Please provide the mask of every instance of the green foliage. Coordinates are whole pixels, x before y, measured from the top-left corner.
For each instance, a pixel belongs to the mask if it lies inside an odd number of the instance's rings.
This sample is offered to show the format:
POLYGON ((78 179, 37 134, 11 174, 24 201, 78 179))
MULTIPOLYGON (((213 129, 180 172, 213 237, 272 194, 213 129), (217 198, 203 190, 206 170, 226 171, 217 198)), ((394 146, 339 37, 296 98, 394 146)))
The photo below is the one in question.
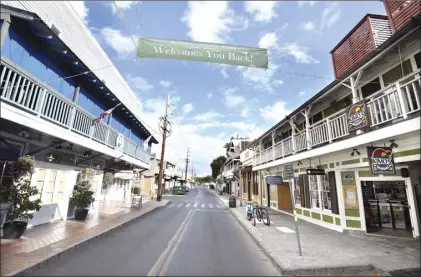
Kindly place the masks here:
POLYGON ((103 184, 107 186, 108 186, 112 185, 114 181, 114 177, 113 173, 109 172, 108 172, 104 174, 103 180, 103 184))
POLYGON ((204 177, 197 177, 196 180, 197 182, 202 184, 203 183, 207 183, 214 182, 214 178, 211 177, 213 176, 206 176, 204 177))
POLYGON ((140 188, 136 187, 133 187, 132 190, 132 194, 139 195, 140 191, 140 188))
POLYGON ((95 177, 96 171, 94 169, 90 168, 85 168, 82 172, 82 180, 87 181, 91 181, 93 177, 94 175, 95 177))
POLYGON ((72 197, 69 201, 74 205, 79 208, 87 208, 91 204, 94 202, 94 192, 90 190, 90 182, 86 180, 79 182, 74 191, 73 192, 72 197))
POLYGON ((216 158, 215 158, 210 165, 212 170, 212 176, 215 180, 219 174, 220 170, 220 169, 224 164, 226 160, 226 157, 224 156, 220 156, 216 158))
POLYGON ((25 156, 19 158, 16 162, 12 163, 10 168, 12 179, 4 179, 1 185, 0 193, 2 202, 9 203, 10 205, 7 221, 24 220, 26 221, 34 216, 28 212, 37 211, 41 208, 41 199, 31 200, 32 197, 38 195, 38 190, 34 187, 31 186, 31 176, 34 172, 35 164, 35 160, 31 157, 25 156))

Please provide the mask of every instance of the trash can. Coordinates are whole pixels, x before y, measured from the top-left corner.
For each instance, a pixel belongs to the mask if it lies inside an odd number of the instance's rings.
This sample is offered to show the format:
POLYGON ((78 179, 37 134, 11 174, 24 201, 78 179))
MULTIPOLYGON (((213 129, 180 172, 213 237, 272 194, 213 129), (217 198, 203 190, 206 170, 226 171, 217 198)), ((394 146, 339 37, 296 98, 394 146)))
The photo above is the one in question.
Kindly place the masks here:
POLYGON ((229 207, 232 208, 236 208, 236 198, 234 196, 230 196, 229 201, 229 207))

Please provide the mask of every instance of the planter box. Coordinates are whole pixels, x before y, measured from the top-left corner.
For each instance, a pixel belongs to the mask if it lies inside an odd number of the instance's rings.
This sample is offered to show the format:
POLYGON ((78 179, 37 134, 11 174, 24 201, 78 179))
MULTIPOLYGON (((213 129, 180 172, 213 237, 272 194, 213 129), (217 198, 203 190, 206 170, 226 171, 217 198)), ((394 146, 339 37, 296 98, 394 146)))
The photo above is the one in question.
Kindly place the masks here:
POLYGON ((2 232, 3 225, 5 221, 7 214, 9 210, 10 204, 5 203, 1 203, 0 206, 0 235, 2 238, 3 234, 3 230, 2 232))

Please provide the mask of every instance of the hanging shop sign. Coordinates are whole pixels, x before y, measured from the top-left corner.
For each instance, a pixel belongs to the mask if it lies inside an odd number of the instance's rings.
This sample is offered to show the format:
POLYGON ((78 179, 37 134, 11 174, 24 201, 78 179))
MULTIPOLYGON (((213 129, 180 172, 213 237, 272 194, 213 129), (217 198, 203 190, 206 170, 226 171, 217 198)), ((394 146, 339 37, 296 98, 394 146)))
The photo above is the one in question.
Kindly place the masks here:
POLYGON ((367 154, 369 158, 369 162, 372 174, 395 174, 395 166, 393 156, 392 148, 388 147, 367 147, 367 154))
POLYGON ((367 107, 365 101, 366 100, 363 100, 350 106, 347 111, 347 116, 348 128, 349 132, 353 132, 357 130, 363 129, 369 126, 369 122, 367 114, 367 107))
POLYGON ((266 179, 266 183, 269 185, 278 185, 283 184, 283 180, 282 176, 267 176, 266 179))
POLYGON ((140 38, 138 43, 137 56, 141 58, 159 58, 185 60, 234 65, 267 69, 268 67, 268 56, 267 49, 211 43, 177 40, 173 40, 146 38, 140 38))
POLYGON ((326 173, 325 174, 325 169, 321 168, 307 168, 306 170, 306 174, 309 175, 325 175, 326 173))

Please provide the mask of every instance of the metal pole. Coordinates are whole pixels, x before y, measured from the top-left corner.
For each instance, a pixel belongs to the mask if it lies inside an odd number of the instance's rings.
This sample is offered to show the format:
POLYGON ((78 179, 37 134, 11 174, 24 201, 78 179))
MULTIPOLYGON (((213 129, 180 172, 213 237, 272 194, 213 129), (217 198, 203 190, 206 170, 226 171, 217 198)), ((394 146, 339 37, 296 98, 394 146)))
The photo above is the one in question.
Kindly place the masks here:
POLYGON ((292 179, 293 181, 292 177, 289 182, 291 199, 293 207, 293 212, 295 224, 295 228, 297 241, 299 253, 300 256, 302 256, 302 252, 301 247, 299 233, 298 220, 296 215, 295 204, 295 198, 293 194, 292 179))
POLYGON ((241 171, 242 167, 240 165, 239 169, 240 173, 240 180, 239 178, 240 184, 240 207, 244 206, 243 205, 243 188, 242 179, 242 175, 241 171))

